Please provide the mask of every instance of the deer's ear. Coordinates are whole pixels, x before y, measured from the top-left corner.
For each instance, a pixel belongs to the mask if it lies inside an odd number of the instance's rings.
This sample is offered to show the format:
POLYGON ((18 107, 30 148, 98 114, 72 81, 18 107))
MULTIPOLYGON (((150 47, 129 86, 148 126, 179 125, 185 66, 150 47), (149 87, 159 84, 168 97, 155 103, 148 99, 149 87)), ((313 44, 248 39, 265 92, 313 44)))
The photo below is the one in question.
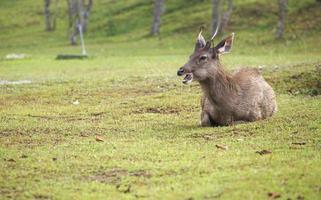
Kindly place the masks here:
POLYGON ((234 34, 233 32, 232 34, 227 37, 228 38, 223 39, 220 43, 215 46, 215 49, 218 53, 219 54, 229 53, 231 49, 233 44, 234 34))
POLYGON ((195 46, 195 50, 197 50, 205 47, 206 43, 206 42, 203 36, 202 37, 202 32, 201 30, 197 38, 197 40, 195 46))

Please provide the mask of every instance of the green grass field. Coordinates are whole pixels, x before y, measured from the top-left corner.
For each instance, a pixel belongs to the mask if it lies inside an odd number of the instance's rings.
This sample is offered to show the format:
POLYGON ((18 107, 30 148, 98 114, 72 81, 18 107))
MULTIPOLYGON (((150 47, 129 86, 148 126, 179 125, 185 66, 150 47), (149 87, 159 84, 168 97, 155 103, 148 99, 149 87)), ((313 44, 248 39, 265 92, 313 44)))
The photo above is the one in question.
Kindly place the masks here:
POLYGON ((0 199, 195 199, 321 199, 321 68, 320 5, 311 0, 299 1, 290 1, 289 16, 290 25, 284 41, 273 40, 273 21, 277 17, 268 11, 278 8, 267 0, 260 3, 254 0, 236 1, 235 16, 232 20, 230 29, 236 33, 232 54, 222 56, 222 61, 229 71, 243 66, 263 68, 263 75, 276 91, 279 111, 273 118, 257 122, 225 127, 204 128, 199 126, 201 89, 196 82, 187 87, 181 83, 181 78, 176 76, 177 69, 186 62, 191 52, 199 24, 209 24, 210 8, 201 13, 196 11, 204 10, 211 1, 206 0, 198 6, 186 4, 182 0, 168 3, 164 17, 163 33, 157 39, 146 36, 149 29, 148 9, 152 7, 151 2, 135 0, 118 1, 114 4, 101 0, 96 3, 91 17, 92 23, 86 36, 86 41, 90 58, 86 60, 59 61, 54 59, 58 53, 80 53, 79 47, 69 47, 63 12, 59 14, 58 30, 52 33, 44 33, 41 11, 42 2, 6 0, 0 3, 0 42, 0 81, 31 80, 30 84, 0 84, 0 199), (4 56, 11 53, 27 53, 31 58, 20 60, 5 60, 4 56), (187 15, 188 24, 170 23, 173 19, 187 15), (254 11, 263 13, 246 21, 239 16, 252 16, 254 11), (115 30, 110 30, 111 23, 120 24, 115 30), (127 20, 134 16, 141 17, 135 22, 127 20), (21 11, 19 16, 13 17, 15 11, 21 11), (24 17, 29 16, 26 23, 22 22, 24 17), (311 18, 310 23, 303 23, 311 18))

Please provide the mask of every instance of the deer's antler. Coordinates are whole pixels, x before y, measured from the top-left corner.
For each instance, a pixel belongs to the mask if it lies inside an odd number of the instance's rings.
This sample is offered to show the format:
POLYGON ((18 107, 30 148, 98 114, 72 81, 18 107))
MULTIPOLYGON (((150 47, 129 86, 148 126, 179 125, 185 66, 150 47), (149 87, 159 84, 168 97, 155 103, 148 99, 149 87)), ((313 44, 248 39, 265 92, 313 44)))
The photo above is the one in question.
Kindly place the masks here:
POLYGON ((202 33, 204 28, 204 26, 200 26, 199 30, 200 30, 198 37, 198 38, 202 37, 202 33))
POLYGON ((216 27, 216 29, 213 35, 210 40, 210 41, 214 41, 213 40, 217 34, 220 26, 220 23, 218 23, 216 27))

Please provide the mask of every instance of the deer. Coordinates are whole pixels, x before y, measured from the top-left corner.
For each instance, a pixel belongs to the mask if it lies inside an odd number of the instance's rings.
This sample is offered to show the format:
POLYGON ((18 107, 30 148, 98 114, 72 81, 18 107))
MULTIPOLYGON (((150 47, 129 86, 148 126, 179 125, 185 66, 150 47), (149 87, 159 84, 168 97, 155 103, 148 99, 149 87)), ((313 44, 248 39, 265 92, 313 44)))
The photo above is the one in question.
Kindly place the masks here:
POLYGON ((217 29, 210 40, 206 41, 202 35, 202 29, 198 34, 195 46, 194 51, 190 56, 188 62, 178 69, 177 74, 179 76, 185 75, 182 82, 188 84, 195 80, 199 83, 203 93, 201 100, 201 115, 200 126, 225 126, 262 120, 272 116, 277 110, 276 96, 273 89, 265 80, 258 69, 252 68, 242 68, 232 73, 227 72, 223 67, 220 61, 220 56, 230 52, 232 47, 235 33, 230 34, 215 46, 213 40, 217 33, 217 29))

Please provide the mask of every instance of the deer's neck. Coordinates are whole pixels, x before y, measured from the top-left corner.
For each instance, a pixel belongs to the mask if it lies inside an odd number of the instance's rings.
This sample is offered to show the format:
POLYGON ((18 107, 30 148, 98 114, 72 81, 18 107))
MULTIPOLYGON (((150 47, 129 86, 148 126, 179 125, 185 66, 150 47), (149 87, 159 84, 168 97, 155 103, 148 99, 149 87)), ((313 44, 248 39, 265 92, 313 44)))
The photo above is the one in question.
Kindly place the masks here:
POLYGON ((203 91, 207 97, 214 105, 216 107, 219 109, 233 109, 232 107, 236 104, 237 98, 240 92, 239 86, 231 76, 231 75, 224 71, 222 67, 218 66, 219 67, 214 67, 209 71, 209 75, 207 79, 200 81, 200 85, 201 85, 203 91))

